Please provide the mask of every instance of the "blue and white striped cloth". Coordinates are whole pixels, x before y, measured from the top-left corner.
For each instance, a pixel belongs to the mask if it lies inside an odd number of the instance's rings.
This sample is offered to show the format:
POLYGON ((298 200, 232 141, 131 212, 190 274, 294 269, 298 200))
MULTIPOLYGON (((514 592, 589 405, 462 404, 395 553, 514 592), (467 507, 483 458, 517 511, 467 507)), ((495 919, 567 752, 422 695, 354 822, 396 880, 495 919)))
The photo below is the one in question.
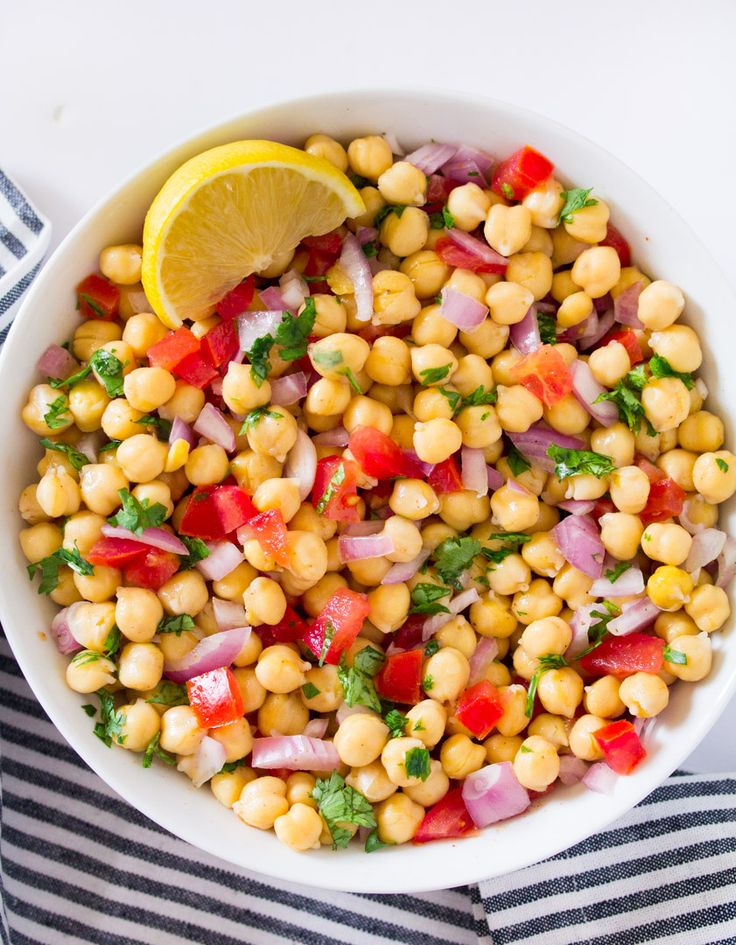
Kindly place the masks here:
MULTIPOLYGON (((168 834, 117 797, 62 740, 25 683, 4 638, 0 637, 0 938, 3 945, 322 945, 619 945, 736 945, 736 775, 674 776, 623 819, 587 841, 535 866, 474 886, 417 895, 373 895, 329 892, 266 880, 207 855, 168 834)), ((38 270, 49 241, 49 226, 14 183, 0 171, 0 344, 4 339, 16 305, 38 270)))

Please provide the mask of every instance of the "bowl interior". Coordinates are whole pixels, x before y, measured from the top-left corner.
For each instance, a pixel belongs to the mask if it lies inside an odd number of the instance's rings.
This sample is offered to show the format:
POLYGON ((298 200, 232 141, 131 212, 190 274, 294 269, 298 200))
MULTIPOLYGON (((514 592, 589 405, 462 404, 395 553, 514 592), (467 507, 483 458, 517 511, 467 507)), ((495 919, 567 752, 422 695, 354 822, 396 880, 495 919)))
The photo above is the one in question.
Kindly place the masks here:
MULTIPOLYGON (((736 402, 736 372, 727 366, 736 353, 733 296, 722 274, 690 230, 662 198, 618 160, 571 131, 541 117, 502 103, 431 92, 358 92, 316 97, 275 106, 222 124, 177 147, 141 171, 90 212, 61 245, 32 286, 0 358, 0 382, 6 402, 0 417, 0 441, 7 444, 0 482, 6 501, 0 510, 0 552, 6 571, 0 587, 0 612, 7 637, 30 685, 62 734, 93 769, 127 801, 174 834, 230 862, 281 879, 336 889, 382 892, 418 891, 453 886, 509 872, 547 857, 602 829, 653 790, 695 747, 715 721, 736 688, 736 648, 728 646, 730 629, 714 636, 715 661, 711 677, 695 686, 676 685, 668 708, 655 730, 648 760, 633 777, 619 779, 612 798, 576 788, 559 790, 525 815, 458 842, 402 847, 367 858, 360 847, 337 853, 324 849, 305 855, 293 853, 269 834, 239 826, 232 813, 217 803, 206 788, 196 791, 186 779, 156 766, 144 771, 136 754, 108 749, 92 735, 90 719, 78 708, 86 700, 67 689, 62 672, 66 662, 45 634, 55 609, 29 582, 16 536, 21 524, 15 501, 23 486, 35 480, 40 448, 19 419, 29 386, 38 381, 33 366, 47 344, 67 339, 77 322, 73 286, 96 266, 99 250, 107 244, 139 239, 146 208, 166 178, 184 159, 206 148, 241 138, 268 137, 299 146, 309 134, 319 130, 346 141, 360 133, 393 131, 409 149, 429 139, 473 143, 501 157, 528 141, 555 160, 560 178, 580 186, 594 186, 611 206, 613 220, 631 242, 634 258, 648 274, 669 279, 682 287, 688 300, 685 320, 701 334, 706 360, 701 373, 710 391, 708 406, 725 417, 728 444, 733 445, 733 421, 724 408, 736 402)), ((722 526, 728 529, 733 514, 730 505, 722 513, 722 526)))

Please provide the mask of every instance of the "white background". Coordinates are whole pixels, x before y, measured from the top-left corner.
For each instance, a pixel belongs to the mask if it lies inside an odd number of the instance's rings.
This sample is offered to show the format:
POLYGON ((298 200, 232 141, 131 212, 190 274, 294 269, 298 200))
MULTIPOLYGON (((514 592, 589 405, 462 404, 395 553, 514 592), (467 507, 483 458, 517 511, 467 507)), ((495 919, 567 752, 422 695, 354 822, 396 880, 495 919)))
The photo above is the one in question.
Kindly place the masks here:
MULTIPOLYGON (((471 92, 510 101, 552 117, 599 143, 633 167, 680 210, 736 285, 733 224, 736 213, 736 127, 734 123, 736 4, 728 0, 489 0, 480 3, 467 0, 375 0, 371 1, 279 0, 269 3, 227 0, 129 0, 125 3, 35 1, 4 4, 0 34, 0 166, 16 178, 54 225, 53 248, 92 204, 137 167, 192 132, 253 107, 314 92, 365 87, 422 87, 471 92)), ((735 703, 688 763, 691 770, 736 770, 735 703)), ((736 318, 731 311, 710 313, 713 318, 736 318)))

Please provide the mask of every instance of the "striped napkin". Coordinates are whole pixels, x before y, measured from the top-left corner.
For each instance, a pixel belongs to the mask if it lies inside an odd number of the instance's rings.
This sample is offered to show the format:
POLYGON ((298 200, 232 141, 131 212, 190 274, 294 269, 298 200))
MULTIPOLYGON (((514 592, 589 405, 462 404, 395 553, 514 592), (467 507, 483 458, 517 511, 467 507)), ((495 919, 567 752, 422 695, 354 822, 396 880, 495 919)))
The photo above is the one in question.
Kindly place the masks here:
MULTIPOLYGON (((270 881, 209 856, 167 833, 116 796, 62 740, 27 686, 4 638, 0 636, 0 944, 5 945, 293 945, 606 945, 736 945, 736 775, 675 775, 614 826, 560 855, 520 871, 473 886, 414 895, 373 895, 331 892, 270 881)), ((18 302, 35 275, 49 242, 49 225, 6 174, 0 173, 0 344, 4 339, 18 302)))

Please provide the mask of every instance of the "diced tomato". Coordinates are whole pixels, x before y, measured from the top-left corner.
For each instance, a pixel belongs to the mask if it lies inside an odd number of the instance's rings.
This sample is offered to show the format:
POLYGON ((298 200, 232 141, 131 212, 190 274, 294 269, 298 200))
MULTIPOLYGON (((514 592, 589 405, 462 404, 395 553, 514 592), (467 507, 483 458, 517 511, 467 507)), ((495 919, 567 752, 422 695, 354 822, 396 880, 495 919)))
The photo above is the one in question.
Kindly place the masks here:
POLYGON ((492 181, 492 190, 501 196, 518 201, 522 200, 527 194, 549 178, 553 170, 554 166, 543 154, 526 145, 500 163, 495 169, 492 181))
POLYGON ((445 206, 448 197, 451 191, 461 184, 457 181, 453 181, 438 174, 433 174, 428 177, 426 202, 422 209, 428 213, 439 212, 445 206))
POLYGON ((399 477, 422 478, 424 474, 421 465, 404 451, 387 435, 372 427, 359 426, 350 434, 349 445, 350 451, 366 475, 382 480, 399 477))
POLYGON ((330 456, 319 459, 311 496, 311 500, 318 513, 333 521, 356 522, 361 519, 357 507, 358 498, 357 489, 358 468, 355 463, 338 456, 330 456))
POLYGON ((216 728, 239 720, 244 714, 244 706, 238 682, 229 667, 220 667, 194 677, 187 681, 186 686, 190 704, 202 728, 216 728))
POLYGON ((557 403, 571 392, 573 383, 571 375, 561 354, 552 345, 543 345, 535 351, 527 355, 517 362, 513 370, 514 375, 517 380, 549 408, 557 403))
POLYGON ((687 493, 672 479, 665 477, 650 483, 649 495, 644 509, 639 513, 642 522, 646 525, 656 522, 661 522, 680 515, 687 493))
POLYGON ((343 652, 354 642, 360 631, 370 609, 366 595, 347 588, 339 588, 330 598, 314 622, 307 630, 302 639, 312 652, 324 662, 337 665, 343 652))
POLYGON ((217 368, 233 359, 239 350, 239 344, 237 331, 233 322, 223 320, 206 334, 201 340, 201 351, 206 360, 210 362, 213 367, 217 368))
POLYGON ((237 285, 220 300, 216 306, 216 310, 220 317, 227 320, 231 320, 242 314, 247 310, 253 299, 255 286, 254 276, 250 275, 247 279, 237 285))
POLYGON ((271 556, 278 564, 284 567, 289 567, 291 561, 287 538, 287 529, 280 509, 270 509, 256 515, 248 521, 248 527, 252 528, 259 543, 265 552, 271 556))
POLYGON ((386 699, 398 703, 414 705, 421 701, 421 681, 422 675, 423 653, 422 649, 414 649, 389 655, 375 679, 375 684, 377 692, 386 699))
POLYGON ((580 659, 579 664, 584 671, 594 676, 613 675, 622 678, 638 672, 657 673, 662 669, 665 643, 661 638, 635 632, 624 636, 609 636, 598 646, 580 659))
POLYGON ((413 839, 413 843, 423 843, 441 839, 459 838, 476 829, 462 798, 462 785, 450 790, 443 798, 428 809, 413 839))
POLYGON ((635 454, 634 463, 638 467, 645 472, 649 480, 650 484, 662 479, 666 478, 666 474, 658 467, 640 454, 635 454))
POLYGON ((257 629, 258 634, 264 646, 269 646, 278 643, 291 643, 302 639, 309 628, 307 623, 292 607, 287 605, 284 616, 278 624, 272 625, 261 624, 257 629))
POLYGON ((245 491, 236 485, 222 484, 197 487, 190 496, 179 530, 184 535, 210 540, 221 539, 233 532, 256 515, 257 511, 245 491))
POLYGON ((427 478, 428 483, 437 494, 444 494, 463 490, 462 478, 457 463, 451 455, 449 458, 435 465, 427 478))
MULTIPOLYGON (((308 259, 304 269, 304 275, 309 277, 322 276, 334 265, 341 251, 342 245, 342 236, 334 232, 315 237, 306 237, 301 243, 308 249, 308 259)), ((320 284, 313 284, 312 291, 319 287, 321 292, 322 288, 320 284)))
POLYGON ((334 231, 329 233, 318 236, 307 236, 302 240, 302 244, 311 250, 332 255, 336 257, 340 254, 342 246, 343 238, 339 233, 334 231))
POLYGON ((476 738, 482 740, 488 736, 496 723, 504 715, 504 707, 498 690, 487 680, 482 680, 463 691, 458 700, 455 712, 456 719, 476 738))
POLYGON ((392 644, 402 650, 407 650, 419 646, 422 642, 423 625, 426 619, 424 615, 416 614, 408 617, 399 629, 392 635, 392 644))
POLYGON ((622 267, 628 267, 631 263, 631 252, 630 247, 627 241, 620 232, 610 221, 607 226, 607 232, 605 238, 601 241, 599 245, 606 246, 610 246, 616 250, 622 267))
POLYGON ((200 348, 200 342, 194 335, 189 328, 182 326, 174 331, 170 332, 148 349, 147 354, 150 366, 157 366, 171 372, 188 356, 198 352, 200 348))
POLYGON ((207 387, 218 374, 217 369, 198 351, 189 355, 179 362, 173 372, 179 378, 189 384, 200 389, 207 387))
POLYGON ((150 546, 133 540, 105 537, 103 536, 96 541, 85 557, 92 565, 101 565, 116 568, 122 568, 141 558, 149 550, 150 546))
POLYGON ((157 590, 179 570, 180 564, 180 558, 173 553, 154 548, 148 548, 145 555, 129 564, 123 568, 123 574, 126 584, 150 589, 157 590))
POLYGON ((359 336, 371 344, 379 337, 394 337, 402 339, 408 337, 411 333, 411 322, 405 322, 398 325, 375 325, 369 324, 367 327, 361 328, 355 332, 359 336))
POLYGON ((117 318, 119 310, 120 291, 116 285, 100 275, 93 273, 80 282, 76 288, 78 310, 83 317, 109 321, 117 318))
POLYGON ((443 236, 435 243, 434 250, 447 265, 466 269, 476 272, 503 274, 506 269, 506 262, 500 263, 486 261, 481 257, 460 246, 448 237, 443 236))
POLYGON ((634 331, 629 328, 622 328, 617 330, 613 330, 607 333, 596 347, 603 347, 611 342, 616 341, 623 345, 627 352, 632 367, 644 360, 644 358, 638 337, 634 331))
POLYGON ((590 514, 595 520, 597 524, 602 515, 618 511, 617 508, 611 499, 607 498, 602 498, 595 501, 593 509, 590 514))
POLYGON ((632 723, 625 720, 618 720, 607 725, 592 734, 604 754, 605 761, 611 769, 621 775, 629 775, 646 756, 646 752, 632 723))

